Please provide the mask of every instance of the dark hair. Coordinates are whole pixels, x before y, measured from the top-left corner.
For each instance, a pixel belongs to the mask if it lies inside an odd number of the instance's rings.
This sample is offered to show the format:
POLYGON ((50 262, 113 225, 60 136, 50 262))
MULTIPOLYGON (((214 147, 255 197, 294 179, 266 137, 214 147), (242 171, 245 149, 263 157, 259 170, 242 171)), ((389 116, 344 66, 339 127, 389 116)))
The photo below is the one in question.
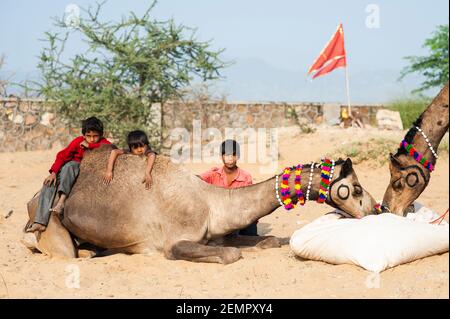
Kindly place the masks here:
POLYGON ((98 118, 94 117, 90 117, 82 121, 82 133, 84 136, 87 132, 92 131, 99 133, 102 137, 103 133, 103 124, 98 118))
POLYGON ((239 159, 240 155, 240 146, 235 140, 231 140, 229 139, 222 142, 221 147, 221 155, 230 154, 236 155, 239 159))
POLYGON ((140 130, 136 130, 128 133, 127 139, 127 143, 131 151, 134 147, 146 146, 144 145, 149 146, 149 142, 146 133, 140 130))

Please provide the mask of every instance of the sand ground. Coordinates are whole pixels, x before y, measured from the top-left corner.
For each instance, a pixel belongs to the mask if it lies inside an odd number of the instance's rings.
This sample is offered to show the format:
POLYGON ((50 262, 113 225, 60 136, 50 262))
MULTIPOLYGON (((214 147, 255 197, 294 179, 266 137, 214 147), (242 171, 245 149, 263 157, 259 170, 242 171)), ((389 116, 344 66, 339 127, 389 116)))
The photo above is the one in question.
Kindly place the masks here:
MULTIPOLYGON (((192 263, 185 261, 168 261, 159 252, 151 255, 125 255, 121 254, 91 259, 53 259, 41 254, 33 254, 21 244, 21 230, 27 220, 26 203, 40 187, 55 156, 56 150, 9 153, 0 153, 0 298, 449 298, 449 253, 426 258, 385 271, 380 276, 379 287, 369 288, 368 282, 373 282, 373 275, 361 268, 351 265, 334 265, 313 261, 302 261, 294 256, 286 244, 282 248, 243 252, 243 259, 229 265, 192 263), (80 278, 80 287, 73 287, 71 279, 79 272, 80 278), (3 218, 12 210, 10 218, 3 218)), ((318 131, 309 135, 300 134, 294 129, 279 132, 286 138, 280 138, 280 158, 278 168, 319 159, 323 154, 345 143, 381 136, 399 141, 405 132, 337 128, 318 131)), ((260 220, 258 231, 262 234, 288 238, 294 231, 329 211, 329 207, 312 202, 289 213, 281 208, 260 220)), ((420 202, 440 213, 444 212, 449 206, 449 167, 448 156, 444 156, 438 163, 429 186, 419 198, 420 202)), ((382 197, 389 180, 388 164, 375 168, 369 162, 354 166, 361 184, 377 199, 382 197)), ((269 175, 261 173, 257 165, 242 163, 241 167, 251 172, 256 182, 266 179, 269 175)), ((199 173, 208 168, 211 164, 189 164, 194 173, 199 173)))

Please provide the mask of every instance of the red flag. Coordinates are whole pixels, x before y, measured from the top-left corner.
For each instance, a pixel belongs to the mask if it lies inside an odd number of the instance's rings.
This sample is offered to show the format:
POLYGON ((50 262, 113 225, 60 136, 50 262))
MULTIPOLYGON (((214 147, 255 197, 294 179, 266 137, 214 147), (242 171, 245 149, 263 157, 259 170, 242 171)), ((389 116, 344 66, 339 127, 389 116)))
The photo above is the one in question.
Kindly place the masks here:
POLYGON ((342 23, 341 23, 334 34, 320 54, 316 59, 313 64, 309 69, 307 74, 314 73, 313 79, 321 75, 326 74, 339 67, 346 67, 346 55, 344 45, 344 37, 342 23))

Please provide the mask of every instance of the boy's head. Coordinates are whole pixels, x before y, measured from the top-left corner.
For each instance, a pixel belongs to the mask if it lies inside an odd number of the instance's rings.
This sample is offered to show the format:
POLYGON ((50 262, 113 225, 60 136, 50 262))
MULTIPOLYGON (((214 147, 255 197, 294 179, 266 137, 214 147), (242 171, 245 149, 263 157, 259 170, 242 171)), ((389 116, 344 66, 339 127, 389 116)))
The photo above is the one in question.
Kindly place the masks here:
POLYGON ((237 161, 239 159, 240 155, 240 147, 238 143, 234 140, 225 140, 221 145, 221 152, 222 160, 225 166, 228 168, 232 169, 236 167, 237 161))
POLYGON ((149 142, 146 133, 140 130, 136 130, 130 132, 127 137, 127 143, 131 152, 136 155, 140 155, 145 153, 146 150, 149 146, 149 142))
POLYGON ((88 143, 96 143, 102 138, 103 134, 103 124, 98 118, 94 117, 90 117, 82 121, 82 133, 85 139, 88 143))

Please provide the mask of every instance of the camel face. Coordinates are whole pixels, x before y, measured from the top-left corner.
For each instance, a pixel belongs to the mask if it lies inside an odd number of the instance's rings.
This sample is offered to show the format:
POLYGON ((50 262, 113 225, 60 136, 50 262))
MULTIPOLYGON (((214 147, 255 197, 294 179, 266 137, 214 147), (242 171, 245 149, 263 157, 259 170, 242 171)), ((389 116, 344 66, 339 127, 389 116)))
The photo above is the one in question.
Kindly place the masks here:
POLYGON ((330 190, 330 205, 347 213, 356 218, 361 218, 367 215, 374 214, 376 213, 375 209, 376 201, 361 185, 358 180, 356 173, 353 168, 351 159, 348 158, 341 167, 338 178, 332 183, 330 190))
POLYGON ((390 172, 391 176, 390 181, 383 198, 383 205, 384 209, 397 215, 406 216, 415 199, 417 199, 426 187, 430 178, 429 171, 419 164, 412 158, 409 156, 404 155, 392 156, 391 153, 390 162, 390 172))
POLYGON ((391 176, 389 184, 385 192, 382 205, 384 211, 390 212, 399 215, 406 216, 412 206, 413 202, 417 199, 427 186, 430 180, 430 168, 427 164, 419 162, 413 157, 419 154, 421 159, 427 159, 434 167, 438 157, 436 152, 440 142, 449 128, 449 110, 448 81, 426 109, 413 124, 405 136, 403 140, 415 147, 408 151, 403 147, 400 147, 395 155, 390 154, 390 172, 391 176))

